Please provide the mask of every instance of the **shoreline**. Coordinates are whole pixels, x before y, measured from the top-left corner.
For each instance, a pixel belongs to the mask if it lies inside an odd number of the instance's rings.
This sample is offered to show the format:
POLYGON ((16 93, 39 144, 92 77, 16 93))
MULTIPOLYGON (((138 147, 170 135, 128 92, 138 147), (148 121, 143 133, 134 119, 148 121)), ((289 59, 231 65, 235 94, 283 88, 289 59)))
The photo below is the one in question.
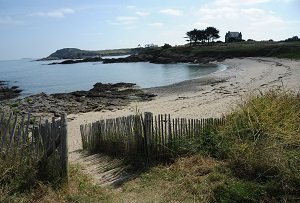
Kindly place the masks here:
MULTIPOLYGON (((120 110, 93 112, 74 114, 67 116, 70 120, 69 124, 70 140, 69 146, 70 152, 81 149, 81 140, 79 127, 81 124, 90 123, 103 119, 107 119, 131 115, 137 112, 151 112, 155 114, 170 114, 174 117, 181 118, 198 118, 221 117, 230 112, 242 99, 246 97, 248 93, 258 90, 264 90, 284 85, 285 89, 299 90, 300 86, 300 61, 272 58, 236 58, 232 59, 227 59, 223 62, 217 62, 229 66, 225 71, 210 74, 202 78, 185 81, 171 85, 160 87, 142 89, 147 93, 156 94, 157 96, 153 101, 133 102, 128 106, 120 110)), ((76 161, 78 158, 78 153, 71 153, 71 160, 76 161)))
MULTIPOLYGON (((82 89, 79 88, 67 91, 65 90, 59 90, 54 92, 40 91, 42 92, 29 93, 32 92, 31 89, 23 89, 21 93, 16 99, 23 99, 28 97, 37 95, 42 94, 50 95, 61 94, 67 94, 72 92, 81 91, 87 91, 94 87, 93 86, 92 84, 90 87, 82 89)), ((190 80, 192 80, 204 77, 208 74, 204 74, 206 75, 201 75, 194 78, 184 80, 170 84, 164 85, 158 84, 158 86, 150 87, 142 87, 137 84, 136 83, 136 87, 142 90, 146 89, 162 87, 171 85, 175 85, 175 84, 190 80)), ((224 65, 221 63, 212 62, 208 64, 216 65, 216 68, 219 69, 214 71, 213 73, 225 71, 227 67, 222 67, 226 65, 224 65)), ((108 82, 106 83, 103 84, 110 84, 123 83, 121 82, 108 82)), ((192 63, 192 65, 197 65, 201 66, 204 65, 208 65, 206 64, 200 64, 202 63, 196 64, 192 63)), ((191 63, 176 63, 179 65, 186 64, 184 65, 188 65, 191 63)), ((13 80, 11 81, 5 81, 6 83, 15 82, 13 83, 17 82, 13 80)), ((133 81, 130 81, 126 83, 130 83, 133 81)), ((97 81, 97 83, 102 83, 98 81, 97 81)), ((8 84, 7 87, 9 86, 8 84)), ((1 83, 1 79, 0 81, 1 83)))

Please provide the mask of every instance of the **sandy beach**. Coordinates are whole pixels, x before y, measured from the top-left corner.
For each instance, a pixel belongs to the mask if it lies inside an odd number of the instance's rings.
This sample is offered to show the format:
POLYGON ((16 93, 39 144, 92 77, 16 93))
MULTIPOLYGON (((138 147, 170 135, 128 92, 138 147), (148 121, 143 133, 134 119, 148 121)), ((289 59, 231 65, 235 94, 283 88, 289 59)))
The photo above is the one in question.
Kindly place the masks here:
MULTIPOLYGON (((79 163, 84 165, 85 161, 77 151, 81 149, 81 143, 80 126, 81 124, 94 122, 98 120, 130 115, 139 112, 151 112, 155 114, 171 114, 171 117, 194 118, 220 117, 230 111, 250 92, 257 90, 263 90, 283 85, 287 89, 298 91, 300 86, 300 61, 272 58, 245 58, 241 59, 228 59, 220 63, 229 67, 224 71, 214 73, 201 78, 182 82, 168 86, 146 89, 144 90, 158 95, 153 101, 132 103, 127 107, 121 110, 82 113, 80 114, 72 114, 67 117, 70 119, 68 126, 70 159, 71 163, 79 163)), ((89 172, 89 168, 85 171, 89 172)))

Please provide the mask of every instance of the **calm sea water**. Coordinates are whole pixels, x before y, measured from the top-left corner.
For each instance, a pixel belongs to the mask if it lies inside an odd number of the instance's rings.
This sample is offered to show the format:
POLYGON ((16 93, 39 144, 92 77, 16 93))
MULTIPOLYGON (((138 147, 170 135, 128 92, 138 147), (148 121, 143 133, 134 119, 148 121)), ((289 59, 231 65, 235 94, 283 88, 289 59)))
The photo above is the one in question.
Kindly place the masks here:
POLYGON ((90 90, 94 84, 98 82, 106 83, 127 82, 132 82, 143 88, 162 86, 171 84, 186 80, 197 78, 218 71, 226 69, 225 65, 206 65, 184 64, 166 64, 134 63, 102 64, 103 63, 84 63, 65 65, 45 65, 52 62, 50 61, 32 61, 28 59, 18 60, 0 61, 0 80, 7 81, 10 86, 15 85, 20 87, 23 91, 23 96, 44 92, 47 93, 55 93, 68 92, 78 90, 90 90))

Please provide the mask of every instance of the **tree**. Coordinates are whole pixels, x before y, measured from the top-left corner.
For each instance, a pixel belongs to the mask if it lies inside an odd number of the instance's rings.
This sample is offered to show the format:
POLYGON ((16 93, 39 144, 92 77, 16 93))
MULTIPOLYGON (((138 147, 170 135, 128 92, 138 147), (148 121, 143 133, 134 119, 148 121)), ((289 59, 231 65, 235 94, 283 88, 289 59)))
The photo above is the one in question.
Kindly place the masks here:
POLYGON ((187 41, 190 43, 190 47, 193 43, 193 45, 196 45, 198 40, 197 38, 197 34, 198 30, 196 29, 193 30, 186 33, 187 37, 184 37, 189 39, 187 41))
POLYGON ((220 38, 219 34, 219 30, 215 29, 217 28, 211 27, 207 27, 205 31, 207 36, 208 42, 209 44, 209 42, 214 40, 215 39, 216 39, 220 38))
POLYGON ((204 30, 202 30, 194 29, 186 33, 187 36, 185 37, 190 44, 190 46, 194 45, 194 46, 199 44, 200 41, 203 45, 207 40, 208 43, 213 40, 216 39, 220 38, 219 34, 219 30, 213 27, 208 27, 204 30))
POLYGON ((288 41, 300 41, 299 37, 298 36, 294 36, 291 38, 289 38, 284 41, 290 42, 288 41))
POLYGON ((202 44, 206 43, 205 42, 208 38, 208 36, 205 30, 198 30, 197 33, 197 38, 200 42, 201 41, 202 44))
POLYGON ((163 49, 167 49, 173 47, 169 44, 165 43, 162 47, 163 49))

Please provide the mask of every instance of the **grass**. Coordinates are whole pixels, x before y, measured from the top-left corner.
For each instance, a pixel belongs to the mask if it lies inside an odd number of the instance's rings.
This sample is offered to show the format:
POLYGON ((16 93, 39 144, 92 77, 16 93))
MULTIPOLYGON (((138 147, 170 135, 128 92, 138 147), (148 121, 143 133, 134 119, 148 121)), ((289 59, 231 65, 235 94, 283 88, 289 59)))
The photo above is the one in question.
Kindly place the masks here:
POLYGON ((36 159, 24 147, 22 150, 22 155, 16 151, 10 153, 5 156, 2 153, 0 156, 0 202, 9 202, 14 196, 22 193, 31 189, 32 186, 35 185, 38 163, 36 159))
MULTIPOLYGON (((103 188, 93 185, 90 179, 82 173, 79 166, 71 166, 69 186, 64 184, 55 187, 35 180, 33 186, 21 191, 18 183, 18 187, 11 187, 1 184, 1 197, 3 197, 3 191, 9 191, 9 202, 220 202, 224 203, 239 202, 300 202, 300 96, 296 92, 274 89, 264 92, 256 92, 251 94, 231 113, 226 118, 226 122, 224 126, 206 132, 202 138, 191 140, 181 140, 174 149, 174 162, 167 164, 162 164, 148 169, 136 178, 125 183, 120 188, 103 188)), ((16 180, 30 180, 30 176, 24 176, 22 172, 16 180)), ((3 166, 1 178, 6 173, 3 166)))
POLYGON ((74 165, 70 165, 70 179, 69 184, 62 184, 55 186, 37 181, 31 188, 26 191, 22 193, 15 193, 6 197, 5 199, 1 199, 0 202, 22 202, 26 203, 33 202, 45 202, 49 203, 64 202, 78 202, 87 203, 108 202, 112 202, 112 198, 107 190, 98 186, 94 186, 89 178, 81 172, 81 167, 74 165))
POLYGON ((130 197, 133 202, 208 202, 213 200, 213 188, 222 182, 222 177, 215 178, 211 178, 212 174, 217 174, 216 169, 217 166, 221 166, 223 163, 210 158, 204 157, 200 155, 190 156, 191 157, 177 159, 172 165, 163 165, 157 166, 144 173, 139 177, 123 185, 121 191, 114 191, 114 202, 127 202, 130 197))
POLYGON ((291 201, 295 198, 300 199, 300 137, 300 96, 294 92, 274 89, 263 93, 252 94, 241 104, 237 110, 228 115, 226 125, 220 130, 219 135, 223 137, 225 145, 230 147, 228 154, 229 166, 235 177, 260 185, 261 191, 266 193, 266 196, 271 197, 277 201, 291 201))

